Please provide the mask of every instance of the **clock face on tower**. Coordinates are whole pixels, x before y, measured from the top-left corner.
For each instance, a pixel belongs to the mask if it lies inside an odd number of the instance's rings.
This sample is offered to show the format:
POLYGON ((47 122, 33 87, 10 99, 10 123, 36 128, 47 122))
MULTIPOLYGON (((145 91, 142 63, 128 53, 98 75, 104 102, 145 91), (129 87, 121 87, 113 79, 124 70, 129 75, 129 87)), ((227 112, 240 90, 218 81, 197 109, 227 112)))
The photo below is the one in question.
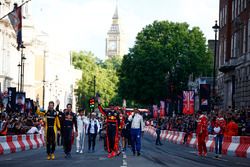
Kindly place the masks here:
POLYGON ((117 45, 116 47, 116 41, 110 41, 109 44, 109 49, 112 50, 116 50, 117 45))

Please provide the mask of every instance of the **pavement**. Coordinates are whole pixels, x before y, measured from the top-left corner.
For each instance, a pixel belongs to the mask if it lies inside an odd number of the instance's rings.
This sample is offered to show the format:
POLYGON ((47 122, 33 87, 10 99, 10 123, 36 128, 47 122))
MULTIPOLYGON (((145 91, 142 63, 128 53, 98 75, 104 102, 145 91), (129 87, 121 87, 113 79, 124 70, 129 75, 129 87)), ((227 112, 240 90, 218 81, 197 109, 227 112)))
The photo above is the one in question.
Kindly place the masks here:
MULTIPOLYGON (((155 140, 152 136, 145 134, 142 140, 142 147, 141 156, 133 156, 132 152, 128 149, 119 156, 111 159, 107 158, 107 154, 103 148, 103 141, 97 141, 96 146, 96 151, 93 153, 89 153, 85 151, 84 154, 77 154, 75 151, 75 147, 73 147, 72 152, 72 159, 65 159, 62 146, 57 146, 55 154, 57 159, 53 160, 46 160, 46 152, 44 148, 11 154, 3 155, 0 156, 0 167, 45 167, 81 167, 85 166, 98 167, 194 167, 192 166, 201 167, 249 167, 250 159, 237 157, 225 156, 219 159, 214 158, 214 154, 209 152, 207 157, 200 157, 196 155, 197 151, 192 148, 187 147, 183 145, 179 145, 170 143, 164 141, 162 146, 155 146, 155 140)), ((87 140, 85 144, 87 147, 87 140)))

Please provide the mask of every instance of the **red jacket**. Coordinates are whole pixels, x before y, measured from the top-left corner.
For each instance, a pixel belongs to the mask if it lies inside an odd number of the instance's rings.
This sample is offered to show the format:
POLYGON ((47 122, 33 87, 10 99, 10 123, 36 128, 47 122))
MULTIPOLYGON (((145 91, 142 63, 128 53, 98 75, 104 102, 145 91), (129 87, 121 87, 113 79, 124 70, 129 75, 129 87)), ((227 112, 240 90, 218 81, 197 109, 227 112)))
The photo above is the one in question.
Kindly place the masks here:
POLYGON ((224 134, 226 126, 226 122, 224 118, 221 116, 216 118, 215 127, 220 127, 220 132, 217 134, 224 134))
POLYGON ((202 116, 201 114, 197 122, 198 123, 196 131, 197 135, 202 134, 202 135, 206 135, 207 137, 208 133, 208 120, 206 115, 202 114, 202 116))
POLYGON ((226 127, 226 131, 225 135, 228 136, 237 136, 238 134, 238 126, 234 121, 230 121, 227 125, 226 127))

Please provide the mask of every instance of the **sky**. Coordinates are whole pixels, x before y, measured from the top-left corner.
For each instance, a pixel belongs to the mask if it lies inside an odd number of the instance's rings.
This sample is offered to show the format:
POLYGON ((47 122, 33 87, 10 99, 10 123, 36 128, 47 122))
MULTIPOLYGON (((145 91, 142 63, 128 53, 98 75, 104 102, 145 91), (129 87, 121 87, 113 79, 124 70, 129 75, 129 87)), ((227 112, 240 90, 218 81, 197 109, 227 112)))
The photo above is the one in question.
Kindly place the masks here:
POLYGON ((101 59, 105 59, 105 39, 112 23, 112 17, 115 11, 116 3, 117 2, 121 29, 126 37, 127 45, 127 49, 133 47, 137 33, 141 31, 145 26, 151 24, 156 20, 160 21, 165 20, 176 22, 187 22, 191 27, 198 26, 202 31, 207 39, 214 39, 214 32, 212 27, 219 18, 219 0, 32 0, 29 4, 29 12, 37 30, 45 32, 49 34, 49 47, 59 51, 68 51, 72 50, 77 51, 83 50, 93 52, 95 56, 101 59))

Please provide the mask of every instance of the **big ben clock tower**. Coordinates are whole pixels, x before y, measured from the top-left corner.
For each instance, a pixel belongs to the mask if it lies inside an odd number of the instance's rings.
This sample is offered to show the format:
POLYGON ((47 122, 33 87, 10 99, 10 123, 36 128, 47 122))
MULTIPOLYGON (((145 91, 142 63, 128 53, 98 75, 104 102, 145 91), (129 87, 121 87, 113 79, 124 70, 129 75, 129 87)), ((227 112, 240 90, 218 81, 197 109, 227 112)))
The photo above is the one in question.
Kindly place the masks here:
POLYGON ((117 56, 123 56, 123 54, 121 52, 121 35, 119 25, 118 11, 118 7, 116 6, 115 12, 112 18, 112 24, 110 29, 107 34, 106 43, 106 57, 111 58, 117 56))

